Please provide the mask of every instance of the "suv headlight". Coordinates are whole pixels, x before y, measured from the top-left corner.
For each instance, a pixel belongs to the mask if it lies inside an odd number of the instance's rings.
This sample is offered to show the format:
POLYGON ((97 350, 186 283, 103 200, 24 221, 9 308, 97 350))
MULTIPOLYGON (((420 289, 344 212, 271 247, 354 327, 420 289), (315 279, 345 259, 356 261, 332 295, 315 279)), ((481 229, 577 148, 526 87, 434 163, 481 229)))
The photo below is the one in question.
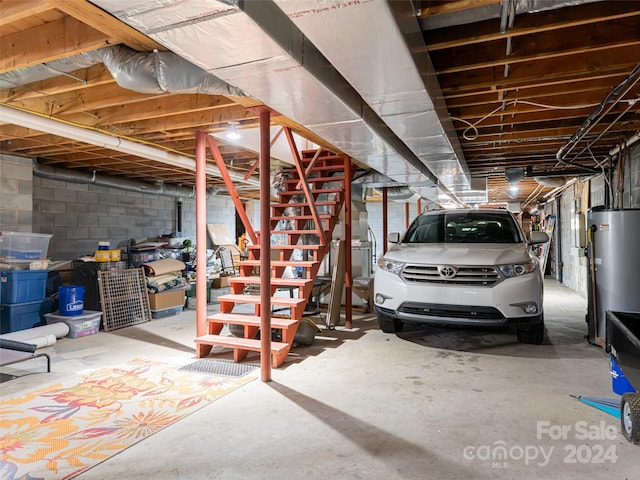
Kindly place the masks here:
POLYGON ((378 261, 378 266, 382 269, 389 272, 394 274, 399 275, 403 268, 404 268, 405 264, 404 262, 400 262, 386 258, 387 257, 381 256, 378 261))
POLYGON ((534 272, 538 267, 538 262, 534 260, 524 263, 514 264, 500 265, 499 268, 505 278, 510 278, 527 274, 534 272))

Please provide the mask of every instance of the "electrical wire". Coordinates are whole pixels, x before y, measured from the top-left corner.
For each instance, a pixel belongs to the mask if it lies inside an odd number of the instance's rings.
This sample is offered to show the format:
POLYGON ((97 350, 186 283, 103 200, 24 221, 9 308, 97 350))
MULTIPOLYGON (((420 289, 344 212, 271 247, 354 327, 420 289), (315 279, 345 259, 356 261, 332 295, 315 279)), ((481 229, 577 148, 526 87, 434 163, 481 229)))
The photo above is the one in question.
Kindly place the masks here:
POLYGON ((450 119, 462 122, 469 126, 463 131, 462 136, 465 140, 472 141, 478 138, 479 134, 477 126, 485 120, 500 110, 504 110, 508 107, 512 106, 516 106, 519 104, 524 104, 541 108, 556 110, 571 110, 594 107, 598 105, 598 103, 592 104, 586 104, 566 106, 545 104, 526 100, 515 100, 511 100, 497 107, 474 123, 472 123, 462 118, 451 116, 450 119), (475 131, 473 135, 469 137, 468 132, 471 130, 475 131))

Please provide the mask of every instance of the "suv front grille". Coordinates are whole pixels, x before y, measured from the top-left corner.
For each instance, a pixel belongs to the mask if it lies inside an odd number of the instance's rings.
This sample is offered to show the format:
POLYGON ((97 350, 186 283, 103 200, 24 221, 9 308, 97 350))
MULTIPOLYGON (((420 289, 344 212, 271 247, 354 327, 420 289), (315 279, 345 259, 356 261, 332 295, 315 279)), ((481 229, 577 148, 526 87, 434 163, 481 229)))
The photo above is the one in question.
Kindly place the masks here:
POLYGON ((436 284, 455 285, 486 286, 492 286, 500 282, 502 278, 496 267, 490 266, 454 266, 455 271, 455 275, 448 277, 441 274, 438 265, 407 264, 403 270, 401 276, 407 283, 417 284, 426 283, 436 284))
POLYGON ((456 318, 472 320, 501 320, 505 318, 496 308, 483 306, 465 306, 453 305, 433 304, 413 302, 404 302, 398 309, 399 313, 413 316, 440 317, 456 318))

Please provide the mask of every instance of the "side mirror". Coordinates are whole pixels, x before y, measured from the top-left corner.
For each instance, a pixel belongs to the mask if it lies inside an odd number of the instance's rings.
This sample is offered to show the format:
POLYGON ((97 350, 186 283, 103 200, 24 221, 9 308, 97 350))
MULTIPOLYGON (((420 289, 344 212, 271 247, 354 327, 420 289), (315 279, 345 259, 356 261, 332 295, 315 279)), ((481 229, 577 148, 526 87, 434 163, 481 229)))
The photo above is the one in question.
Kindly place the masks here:
POLYGON ((387 242, 396 244, 400 243, 400 233, 398 232, 393 232, 388 234, 387 238, 387 242))
POLYGON ((549 237, 546 232, 534 231, 530 233, 530 239, 529 244, 533 245, 536 244, 540 244, 545 243, 549 241, 549 237))

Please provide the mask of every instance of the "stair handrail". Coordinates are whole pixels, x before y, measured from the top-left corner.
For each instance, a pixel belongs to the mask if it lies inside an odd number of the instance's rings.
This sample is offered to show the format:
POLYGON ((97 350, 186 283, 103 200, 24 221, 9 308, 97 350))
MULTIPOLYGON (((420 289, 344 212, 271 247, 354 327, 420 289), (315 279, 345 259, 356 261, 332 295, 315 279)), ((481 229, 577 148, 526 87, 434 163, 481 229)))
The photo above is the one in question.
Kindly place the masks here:
POLYGON ((208 146, 215 160, 226 187, 238 214, 245 228, 246 233, 254 244, 258 244, 257 236, 250 221, 245 209, 229 173, 223 158, 215 141, 210 135, 206 135, 208 146))
POLYGON ((315 200, 312 194, 303 169, 301 159, 291 129, 285 126, 284 131, 288 140, 298 175, 302 183, 304 193, 311 212, 312 217, 316 226, 316 230, 320 241, 320 245, 325 246, 327 245, 321 221, 315 204, 315 200))

